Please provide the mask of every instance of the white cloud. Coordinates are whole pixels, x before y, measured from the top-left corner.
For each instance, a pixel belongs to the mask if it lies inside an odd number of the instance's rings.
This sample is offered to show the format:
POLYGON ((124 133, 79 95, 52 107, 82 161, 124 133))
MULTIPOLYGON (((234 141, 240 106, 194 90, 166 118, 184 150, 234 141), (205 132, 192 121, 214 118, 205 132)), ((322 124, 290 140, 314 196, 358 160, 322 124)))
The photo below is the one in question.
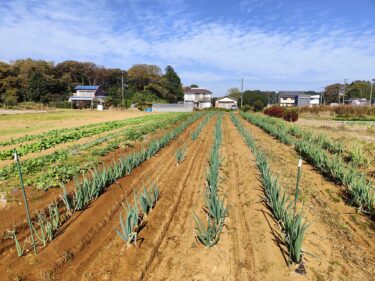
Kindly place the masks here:
MULTIPOLYGON (((315 88, 319 83, 349 79, 368 79, 375 75, 375 29, 370 29, 362 32, 340 27, 339 23, 335 26, 322 26, 318 28, 303 27, 293 30, 271 30, 246 24, 196 20, 192 11, 187 13, 184 2, 171 5, 170 0, 164 0, 162 9, 155 4, 153 9, 145 7, 142 1, 133 0, 126 3, 118 1, 114 5, 104 1, 82 3, 78 1, 50 1, 46 2, 17 0, 0 7, 0 60, 6 61, 28 57, 59 61, 69 59, 88 60, 107 66, 128 68, 135 63, 147 62, 162 65, 171 64, 178 69, 183 81, 188 83, 193 82, 217 89, 221 94, 225 94, 226 89, 235 86, 240 76, 251 77, 249 84, 254 88, 269 89, 296 85, 315 88), (116 10, 117 5, 123 10, 116 10)), ((254 5, 263 5, 261 1, 252 1, 254 5)))

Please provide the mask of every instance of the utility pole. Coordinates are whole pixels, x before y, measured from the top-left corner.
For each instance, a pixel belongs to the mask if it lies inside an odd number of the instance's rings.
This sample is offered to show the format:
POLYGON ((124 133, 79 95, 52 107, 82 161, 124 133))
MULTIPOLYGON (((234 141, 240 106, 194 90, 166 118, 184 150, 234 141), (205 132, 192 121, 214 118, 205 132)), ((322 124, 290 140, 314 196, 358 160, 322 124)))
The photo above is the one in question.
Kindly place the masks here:
POLYGON ((122 105, 124 105, 124 82, 123 71, 121 74, 121 79, 122 83, 121 81, 122 91, 122 105))
POLYGON ((344 79, 344 85, 343 100, 343 104, 345 104, 345 100, 346 88, 347 79, 344 79))
POLYGON ((375 83, 375 79, 372 79, 371 82, 370 99, 370 107, 372 104, 372 98, 373 84, 375 83))
POLYGON ((241 110, 243 107, 243 76, 241 79, 241 110))

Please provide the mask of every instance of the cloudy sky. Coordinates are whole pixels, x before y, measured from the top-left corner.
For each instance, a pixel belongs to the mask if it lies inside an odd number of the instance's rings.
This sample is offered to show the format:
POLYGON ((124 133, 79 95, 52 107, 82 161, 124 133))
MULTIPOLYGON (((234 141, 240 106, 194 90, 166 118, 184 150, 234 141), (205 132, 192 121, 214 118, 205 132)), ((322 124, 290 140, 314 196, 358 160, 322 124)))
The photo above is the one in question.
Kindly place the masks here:
POLYGON ((67 60, 91 61, 107 67, 117 67, 127 69, 137 63, 156 64, 163 68, 169 64, 175 68, 185 85, 194 83, 212 90, 216 96, 224 95, 229 87, 240 87, 240 78, 244 77, 244 89, 279 90, 318 90, 329 83, 350 80, 375 78, 375 0, 250 0, 246 1, 190 0, 113 0, 103 1, 49 0, 0 0, 0 60, 7 62, 20 58, 44 59, 59 62, 67 60))

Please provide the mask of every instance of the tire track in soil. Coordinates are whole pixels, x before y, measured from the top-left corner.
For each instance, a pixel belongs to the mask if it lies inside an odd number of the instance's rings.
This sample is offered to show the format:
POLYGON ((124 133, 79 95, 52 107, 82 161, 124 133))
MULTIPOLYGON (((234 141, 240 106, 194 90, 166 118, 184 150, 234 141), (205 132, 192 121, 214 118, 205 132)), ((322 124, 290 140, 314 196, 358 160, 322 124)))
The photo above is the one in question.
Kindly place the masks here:
MULTIPOLYGON (((303 160, 302 174, 300 182, 300 198, 304 203, 307 220, 310 224, 304 245, 306 264, 308 280, 324 279, 331 280, 372 280, 375 273, 375 268, 371 265, 375 264, 375 248, 374 223, 368 217, 356 212, 354 208, 346 204, 340 195, 343 187, 335 184, 326 178, 310 164, 303 160)), ((239 116, 239 120, 252 134, 257 144, 267 155, 271 169, 275 175, 280 175, 280 181, 289 193, 293 193, 297 171, 298 155, 292 147, 287 146, 265 132, 260 128, 250 123, 239 116)))
MULTIPOLYGON (((0 271, 6 273, 3 280, 12 280, 17 275, 27 277, 27 280, 39 280, 44 273, 55 276, 57 270, 62 267, 68 262, 73 264, 83 251, 87 249, 89 244, 96 236, 100 237, 100 233, 119 211, 122 202, 133 193, 133 186, 139 190, 142 184, 145 180, 144 175, 155 171, 155 167, 163 168, 163 172, 168 170, 170 165, 174 161, 174 152, 179 143, 190 136, 191 131, 195 128, 201 119, 191 125, 179 136, 168 145, 160 150, 157 155, 144 162, 129 175, 122 178, 112 185, 96 200, 85 210, 77 213, 62 227, 61 232, 47 247, 40 249, 37 256, 30 255, 26 257, 18 258, 13 250, 3 255, 0 261, 0 271), (33 264, 38 264, 38 266, 33 266, 33 264)), ((111 231, 114 231, 113 226, 118 224, 118 216, 116 216, 116 224, 111 224, 111 231)))

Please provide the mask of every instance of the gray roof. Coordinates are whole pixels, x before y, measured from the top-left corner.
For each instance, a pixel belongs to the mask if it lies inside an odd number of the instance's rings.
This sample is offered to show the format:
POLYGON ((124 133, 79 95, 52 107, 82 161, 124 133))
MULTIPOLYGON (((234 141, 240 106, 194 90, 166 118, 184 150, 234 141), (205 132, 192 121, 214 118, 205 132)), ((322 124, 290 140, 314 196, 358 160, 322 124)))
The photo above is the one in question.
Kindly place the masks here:
POLYGON ((279 97, 296 97, 300 95, 304 95, 306 94, 305 91, 279 91, 278 94, 279 97))
POLYGON ((185 87, 183 90, 184 93, 189 94, 212 94, 212 92, 207 89, 203 88, 195 88, 185 87))

